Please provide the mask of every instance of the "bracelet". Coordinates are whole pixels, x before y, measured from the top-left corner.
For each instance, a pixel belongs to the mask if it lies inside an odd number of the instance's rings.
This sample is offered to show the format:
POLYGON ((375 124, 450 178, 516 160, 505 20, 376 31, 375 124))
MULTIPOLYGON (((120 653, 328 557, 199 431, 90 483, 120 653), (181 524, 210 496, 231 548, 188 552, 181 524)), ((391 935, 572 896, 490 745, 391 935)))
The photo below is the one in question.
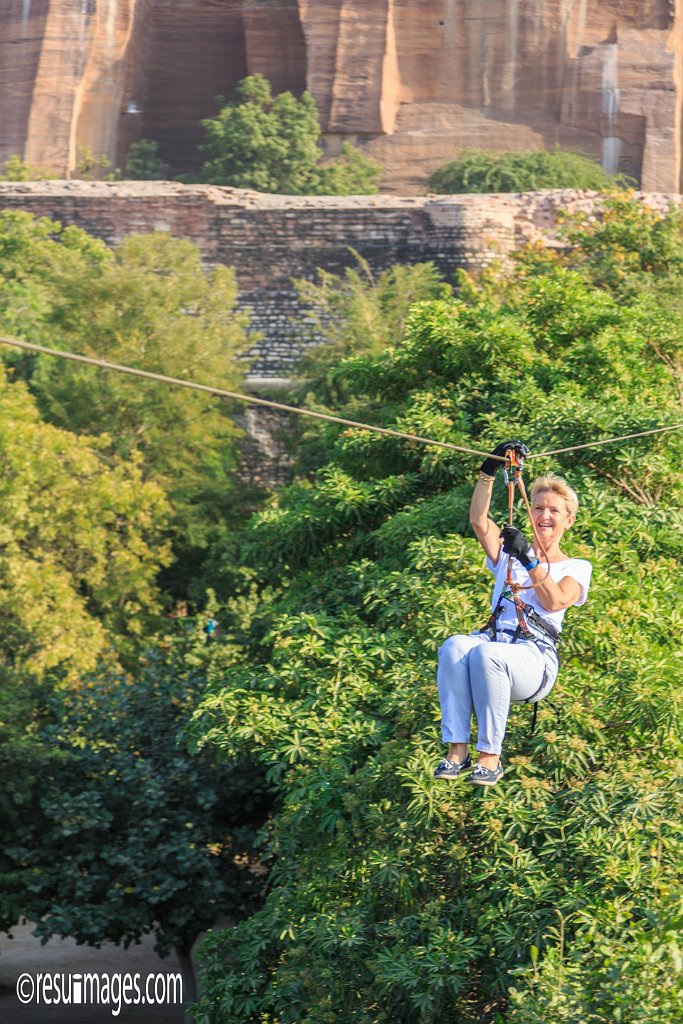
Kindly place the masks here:
POLYGON ((525 567, 528 572, 534 569, 540 565, 540 559, 536 557, 529 561, 529 562, 525 567))

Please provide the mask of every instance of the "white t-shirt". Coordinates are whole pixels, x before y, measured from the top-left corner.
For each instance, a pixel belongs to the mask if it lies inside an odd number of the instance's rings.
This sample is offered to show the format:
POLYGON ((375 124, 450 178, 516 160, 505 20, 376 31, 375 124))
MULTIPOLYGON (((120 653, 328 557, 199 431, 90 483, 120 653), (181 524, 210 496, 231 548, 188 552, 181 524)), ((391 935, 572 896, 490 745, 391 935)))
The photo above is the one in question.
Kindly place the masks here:
MULTIPOLYGON (((576 580, 581 588, 579 598, 574 604, 579 607, 586 602, 592 574, 592 564, 584 559, 572 558, 550 563, 549 570, 551 579, 558 584, 566 575, 576 580)), ((543 620, 553 625, 557 632, 561 632, 562 624, 566 609, 552 612, 545 609, 537 597, 537 590, 529 589, 518 592, 521 600, 532 607, 543 620)), ((485 565, 494 574, 495 582, 492 598, 492 612, 496 608, 501 594, 505 588, 508 556, 501 549, 496 566, 487 556, 485 565)), ((518 623, 516 612, 513 602, 505 598, 497 622, 497 630, 505 629, 516 630, 518 623)), ((526 570, 516 558, 512 557, 510 561, 513 581, 526 585, 532 582, 526 570)), ((541 561, 541 566, 547 570, 547 563, 541 561)), ((498 638, 504 642, 506 638, 504 634, 498 638)))

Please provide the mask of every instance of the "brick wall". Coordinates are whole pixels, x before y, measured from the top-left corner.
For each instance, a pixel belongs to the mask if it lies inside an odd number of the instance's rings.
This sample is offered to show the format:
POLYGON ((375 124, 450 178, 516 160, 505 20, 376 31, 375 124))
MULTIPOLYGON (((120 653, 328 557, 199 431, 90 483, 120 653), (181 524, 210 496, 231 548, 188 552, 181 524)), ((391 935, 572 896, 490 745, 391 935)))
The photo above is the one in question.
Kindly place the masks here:
POLYGON ((253 378, 280 378, 290 373, 300 351, 296 320, 305 315, 299 306, 291 277, 313 277, 318 266, 336 273, 356 262, 351 249, 360 253, 376 271, 398 262, 433 260, 450 279, 456 267, 483 266, 495 253, 507 253, 515 245, 513 212, 509 200, 484 197, 450 198, 348 197, 288 197, 264 195, 214 186, 187 186, 171 183, 47 182, 33 183, 0 183, 0 208, 22 210, 78 226, 111 245, 132 232, 166 231, 197 243, 208 266, 218 262, 236 267, 241 305, 250 311, 253 329, 264 336, 254 349, 253 378))
MULTIPOLYGON (((581 209, 594 214, 600 202, 594 194, 568 190, 506 195, 437 196, 287 197, 207 185, 187 186, 172 182, 112 182, 50 181, 27 183, 0 183, 0 209, 19 209, 81 227, 111 245, 132 232, 166 231, 198 244, 208 267, 218 262, 236 267, 242 306, 251 312, 252 329, 264 335, 253 349, 252 382, 289 376, 301 351, 300 324, 305 315, 292 284, 292 277, 313 277, 318 266, 336 273, 356 263, 351 249, 361 254, 375 271, 399 262, 433 261, 451 281, 456 268, 475 268, 505 257, 520 244, 541 237, 552 245, 554 222, 558 209, 581 209)), ((681 197, 644 193, 641 200, 661 209, 681 197)))

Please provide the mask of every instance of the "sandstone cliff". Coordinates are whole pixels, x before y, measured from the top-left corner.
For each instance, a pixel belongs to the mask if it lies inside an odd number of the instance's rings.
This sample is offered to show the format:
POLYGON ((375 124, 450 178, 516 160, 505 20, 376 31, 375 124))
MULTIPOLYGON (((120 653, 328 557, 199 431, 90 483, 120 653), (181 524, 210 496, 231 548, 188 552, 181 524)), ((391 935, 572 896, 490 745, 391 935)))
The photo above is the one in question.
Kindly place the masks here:
POLYGON ((384 188, 402 194, 421 189, 429 172, 469 144, 498 148, 576 147, 600 159, 607 169, 631 172, 648 189, 680 190, 683 87, 683 0, 372 0, 114 0, 6 0, 0 11, 0 161, 17 152, 32 163, 51 164, 65 174, 74 170, 79 146, 89 146, 120 164, 132 139, 142 136, 158 140, 163 157, 178 171, 196 166, 200 119, 214 113, 216 95, 227 95, 245 73, 262 72, 278 90, 309 88, 317 101, 330 153, 347 138, 363 146, 385 166, 384 188))

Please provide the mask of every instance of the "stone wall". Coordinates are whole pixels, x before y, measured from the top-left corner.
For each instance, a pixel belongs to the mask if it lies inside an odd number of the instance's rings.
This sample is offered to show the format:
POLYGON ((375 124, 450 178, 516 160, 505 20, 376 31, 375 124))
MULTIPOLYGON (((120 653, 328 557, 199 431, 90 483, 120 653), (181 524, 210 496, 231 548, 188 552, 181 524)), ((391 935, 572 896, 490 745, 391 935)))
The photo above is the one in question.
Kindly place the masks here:
MULTIPOLYGON (((252 384, 289 377, 301 351, 301 325, 305 318, 292 283, 292 277, 314 278, 317 267, 336 273, 355 263, 354 249, 378 272, 398 262, 433 261, 451 281, 457 268, 480 268, 495 259, 505 259, 517 246, 541 237, 552 242, 554 220, 558 209, 595 211, 596 196, 571 190, 489 195, 405 197, 285 197, 214 186, 188 186, 167 182, 142 183, 49 181, 29 183, 0 183, 0 209, 21 210, 80 227, 111 245, 129 234, 165 231, 196 243, 207 266, 220 263, 236 267, 242 307, 250 310, 252 329, 264 335, 253 347, 252 384)), ((680 196, 643 195, 650 205, 666 206, 680 196)))
POLYGON ((198 244, 207 265, 219 263, 236 267, 242 306, 250 311, 253 330, 264 335, 255 348, 252 375, 256 378, 280 378, 290 373, 300 351, 301 314, 292 277, 314 278, 318 266, 336 273, 355 263, 354 249, 378 271, 398 262, 433 260, 450 279, 457 267, 483 265, 497 253, 507 253, 514 244, 514 204, 504 197, 428 198, 369 197, 283 197, 212 186, 185 186, 174 183, 47 182, 37 183, 0 183, 0 208, 22 210, 78 226, 111 244, 133 232, 165 231, 198 244))

